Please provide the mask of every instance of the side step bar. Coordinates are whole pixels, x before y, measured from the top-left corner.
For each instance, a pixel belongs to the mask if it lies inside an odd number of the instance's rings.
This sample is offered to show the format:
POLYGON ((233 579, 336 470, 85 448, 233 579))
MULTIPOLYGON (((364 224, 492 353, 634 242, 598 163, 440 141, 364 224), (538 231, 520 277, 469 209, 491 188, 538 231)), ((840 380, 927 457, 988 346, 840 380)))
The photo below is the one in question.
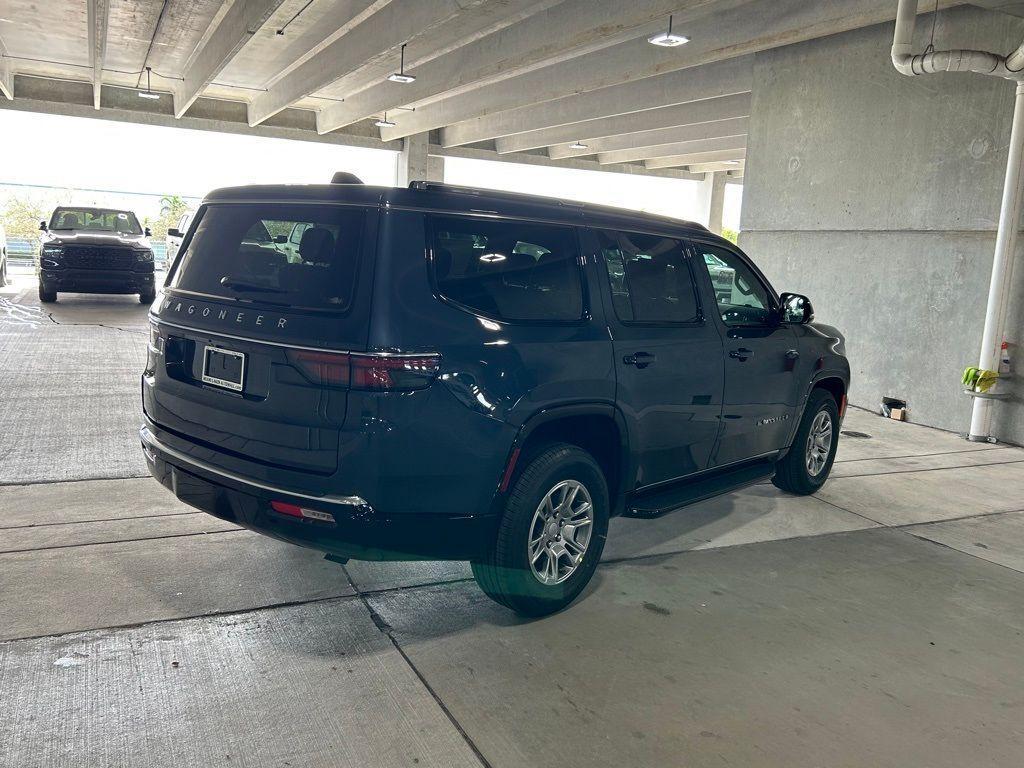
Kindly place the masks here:
POLYGON ((745 464, 739 467, 714 473, 689 481, 683 481, 666 489, 659 490, 638 496, 627 501, 624 516, 649 519, 658 517, 674 510, 757 483, 772 477, 775 472, 775 460, 745 464))

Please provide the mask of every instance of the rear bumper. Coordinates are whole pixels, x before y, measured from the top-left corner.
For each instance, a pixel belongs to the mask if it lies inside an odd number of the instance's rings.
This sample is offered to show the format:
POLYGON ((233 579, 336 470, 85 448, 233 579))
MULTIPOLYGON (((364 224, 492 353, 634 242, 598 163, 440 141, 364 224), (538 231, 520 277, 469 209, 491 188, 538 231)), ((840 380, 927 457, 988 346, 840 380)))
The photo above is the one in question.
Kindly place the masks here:
POLYGON ((63 269, 61 270, 43 270, 40 274, 40 282, 45 290, 53 292, 116 293, 127 294, 145 292, 154 289, 154 272, 138 272, 126 270, 110 271, 75 269, 63 269))
POLYGON ((472 560, 482 556, 493 538, 495 521, 493 515, 460 515, 428 514, 384 515, 374 509, 369 502, 357 496, 317 496, 281 489, 230 473, 187 456, 161 442, 147 425, 139 430, 143 451, 151 474, 183 502, 215 516, 272 537, 346 558, 365 560, 472 560), (333 523, 281 514, 271 508, 270 501, 278 501, 329 513, 335 518, 333 523))

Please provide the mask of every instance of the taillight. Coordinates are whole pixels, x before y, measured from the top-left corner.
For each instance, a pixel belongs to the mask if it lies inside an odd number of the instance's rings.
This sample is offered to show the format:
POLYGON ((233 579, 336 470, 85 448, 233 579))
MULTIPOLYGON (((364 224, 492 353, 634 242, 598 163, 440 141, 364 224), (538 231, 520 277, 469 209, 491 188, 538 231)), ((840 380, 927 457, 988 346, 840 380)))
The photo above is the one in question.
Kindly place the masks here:
POLYGON ((350 379, 350 370, 349 355, 345 353, 334 353, 306 350, 287 350, 287 357, 290 363, 300 371, 311 383, 336 387, 347 387, 350 379))
POLYGON ((440 357, 436 355, 409 356, 365 355, 353 355, 351 357, 351 387, 357 389, 384 391, 397 390, 413 390, 428 387, 437 375, 440 365, 440 357))
POLYGON ((326 386, 375 391, 405 391, 425 388, 436 378, 440 367, 440 355, 405 355, 336 353, 306 350, 287 350, 288 361, 299 370, 309 382, 326 386))

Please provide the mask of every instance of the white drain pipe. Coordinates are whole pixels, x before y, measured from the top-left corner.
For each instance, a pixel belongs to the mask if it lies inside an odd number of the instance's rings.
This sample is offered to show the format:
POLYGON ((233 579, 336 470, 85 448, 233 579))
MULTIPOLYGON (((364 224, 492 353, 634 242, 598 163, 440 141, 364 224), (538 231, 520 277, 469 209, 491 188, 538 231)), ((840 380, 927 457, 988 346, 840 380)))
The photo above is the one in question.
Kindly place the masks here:
MULTIPOLYGON (((966 50, 930 51, 916 55, 912 53, 912 41, 917 12, 918 0, 899 0, 891 57, 894 67, 901 73, 911 76, 941 72, 973 72, 1016 80, 1017 85, 1009 149, 981 348, 979 367, 990 370, 998 370, 1009 300, 1018 230, 1021 214, 1024 150, 1024 42, 1007 56, 982 51, 966 50)), ((991 400, 975 397, 968 439, 975 441, 989 441, 991 437, 991 400)))

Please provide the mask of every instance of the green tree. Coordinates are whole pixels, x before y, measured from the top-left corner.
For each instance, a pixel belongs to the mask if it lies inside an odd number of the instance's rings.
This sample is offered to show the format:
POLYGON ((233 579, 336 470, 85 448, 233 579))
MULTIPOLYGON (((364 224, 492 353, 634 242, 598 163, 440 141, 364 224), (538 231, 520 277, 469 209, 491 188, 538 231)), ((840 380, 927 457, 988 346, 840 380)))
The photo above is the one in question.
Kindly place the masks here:
POLYGON ((735 244, 737 243, 738 235, 738 231, 726 228, 723 228, 721 236, 735 244))
POLYGON ((0 213, 0 218, 5 228, 7 237, 30 240, 34 240, 38 235, 39 223, 45 216, 44 212, 39 203, 31 199, 14 195, 9 198, 0 213))
POLYGON ((151 229, 153 241, 165 241, 167 236, 167 229, 175 227, 180 217, 189 209, 187 204, 179 195, 166 195, 161 197, 161 213, 154 221, 146 218, 143 223, 151 229))

